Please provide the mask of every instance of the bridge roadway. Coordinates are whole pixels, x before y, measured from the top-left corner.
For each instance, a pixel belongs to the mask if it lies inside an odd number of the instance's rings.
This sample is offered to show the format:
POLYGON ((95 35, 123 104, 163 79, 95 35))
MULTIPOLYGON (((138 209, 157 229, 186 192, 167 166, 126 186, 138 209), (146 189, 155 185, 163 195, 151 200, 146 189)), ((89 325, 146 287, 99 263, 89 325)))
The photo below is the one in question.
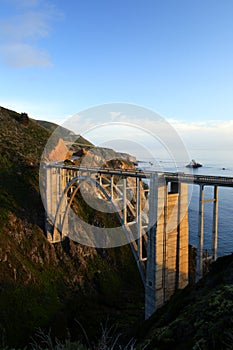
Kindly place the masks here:
POLYGON ((164 177, 167 182, 181 182, 189 184, 194 184, 208 186, 208 185, 213 186, 233 187, 233 177, 227 177, 207 175, 202 175, 190 174, 182 172, 168 172, 154 171, 142 170, 122 169, 108 168, 90 167, 86 167, 82 166, 80 167, 72 165, 56 164, 52 163, 51 165, 48 165, 48 167, 56 168, 60 168, 70 170, 74 170, 83 172, 87 171, 90 173, 95 174, 93 173, 116 175, 127 175, 127 177, 135 177, 143 179, 150 178, 151 174, 156 173, 164 177))

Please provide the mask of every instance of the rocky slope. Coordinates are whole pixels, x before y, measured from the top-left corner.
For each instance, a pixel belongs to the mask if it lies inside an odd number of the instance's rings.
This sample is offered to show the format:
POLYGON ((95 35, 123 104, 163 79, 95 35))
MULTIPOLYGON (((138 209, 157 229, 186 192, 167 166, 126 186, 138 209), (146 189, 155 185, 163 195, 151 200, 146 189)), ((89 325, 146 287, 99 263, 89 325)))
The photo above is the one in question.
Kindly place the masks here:
MULTIPOLYGON (((39 194, 38 175, 40 158, 47 140, 50 135, 50 131, 24 115, 5 109, 0 107, 0 346, 4 343, 17 346, 26 344, 37 328, 52 329, 52 333, 62 338, 67 337, 68 330, 73 340, 81 333, 78 321, 82 324, 92 340, 101 330, 100 323, 109 318, 110 323, 130 323, 139 317, 143 317, 143 292, 141 282, 129 247, 127 246, 118 249, 100 250, 83 246, 68 240, 56 245, 49 244, 44 234, 44 211, 39 194)), ((102 225, 106 225, 104 215, 100 219, 102 225)))

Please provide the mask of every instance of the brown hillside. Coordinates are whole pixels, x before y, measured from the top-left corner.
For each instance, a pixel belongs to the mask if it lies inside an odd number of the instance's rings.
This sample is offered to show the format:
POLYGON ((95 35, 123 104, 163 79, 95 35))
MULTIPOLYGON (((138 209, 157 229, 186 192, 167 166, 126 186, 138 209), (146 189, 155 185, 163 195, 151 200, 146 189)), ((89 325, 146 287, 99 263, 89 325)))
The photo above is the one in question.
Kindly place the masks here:
MULTIPOLYGON (((129 323, 143 313, 137 304, 142 302, 142 288, 136 266, 129 247, 127 246, 118 249, 100 250, 83 246, 68 240, 52 246, 47 240, 44 233, 44 211, 39 194, 38 177, 40 158, 50 133, 48 130, 22 115, 4 108, 0 108, 0 341, 17 346, 26 344, 38 327, 45 329, 52 328, 52 333, 62 338, 67 337, 67 328, 74 339, 81 332, 76 319, 81 322, 90 336, 94 336, 100 329, 100 321, 104 322, 108 316, 114 324, 117 320, 129 323)), ((101 226, 105 224, 105 218, 103 214, 99 219, 101 226)), ((92 215, 88 215, 88 219, 92 220, 92 215)), ((84 214, 89 214, 87 207, 84 214)))

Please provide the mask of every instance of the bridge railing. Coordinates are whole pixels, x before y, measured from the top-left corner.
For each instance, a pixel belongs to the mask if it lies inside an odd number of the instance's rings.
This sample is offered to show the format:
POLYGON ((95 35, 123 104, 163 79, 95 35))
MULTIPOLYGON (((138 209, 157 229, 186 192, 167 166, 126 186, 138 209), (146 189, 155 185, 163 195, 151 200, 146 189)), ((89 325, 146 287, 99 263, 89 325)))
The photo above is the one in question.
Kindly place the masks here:
POLYGON ((168 181, 189 183, 192 184, 215 185, 222 186, 233 187, 233 177, 223 176, 199 175, 195 174, 191 174, 183 172, 165 172, 159 171, 147 170, 135 169, 137 170, 129 169, 120 169, 103 167, 99 167, 91 166, 92 167, 84 166, 77 166, 70 164, 65 165, 62 163, 56 162, 58 163, 48 163, 47 167, 57 168, 61 168, 69 170, 88 171, 92 173, 111 174, 122 175, 124 174, 132 177, 149 178, 152 173, 156 173, 160 176, 162 176, 168 181))

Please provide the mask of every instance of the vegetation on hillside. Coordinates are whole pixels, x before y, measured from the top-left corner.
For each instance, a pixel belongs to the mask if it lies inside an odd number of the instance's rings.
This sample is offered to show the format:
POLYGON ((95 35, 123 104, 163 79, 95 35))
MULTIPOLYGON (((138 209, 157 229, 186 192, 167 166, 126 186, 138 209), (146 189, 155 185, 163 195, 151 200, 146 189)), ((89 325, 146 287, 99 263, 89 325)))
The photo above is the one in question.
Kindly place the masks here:
POLYGON ((233 349, 233 253, 232 255, 220 258, 210 266, 210 272, 194 286, 190 286, 175 294, 167 304, 159 310, 146 322, 137 331, 138 339, 141 339, 139 349, 144 348, 148 350, 168 350, 172 349, 203 350, 214 350, 233 349))
MULTIPOLYGON (((108 319, 113 323, 118 322, 120 327, 125 322, 130 324, 144 312, 137 306, 143 304, 143 295, 141 282, 129 246, 116 249, 103 250, 86 247, 68 240, 52 246, 47 240, 44 231, 44 212, 39 193, 38 177, 40 158, 51 132, 29 118, 25 124, 25 116, 1 107, 0 112, 0 224, 0 346, 6 344, 15 346, 26 345, 38 328, 51 331, 52 336, 57 336, 60 340, 67 338, 69 332, 73 340, 80 335, 80 326, 74 320, 78 320, 85 328, 91 340, 95 339, 101 331, 100 323, 108 319)), ((106 224, 102 215, 102 225, 106 224)))

